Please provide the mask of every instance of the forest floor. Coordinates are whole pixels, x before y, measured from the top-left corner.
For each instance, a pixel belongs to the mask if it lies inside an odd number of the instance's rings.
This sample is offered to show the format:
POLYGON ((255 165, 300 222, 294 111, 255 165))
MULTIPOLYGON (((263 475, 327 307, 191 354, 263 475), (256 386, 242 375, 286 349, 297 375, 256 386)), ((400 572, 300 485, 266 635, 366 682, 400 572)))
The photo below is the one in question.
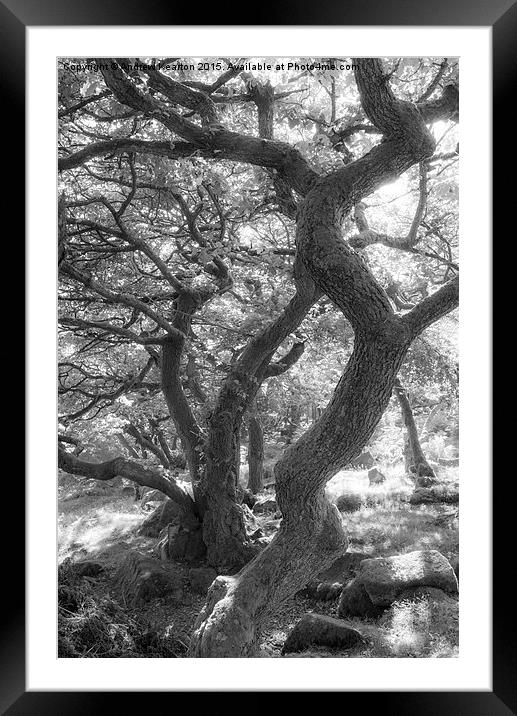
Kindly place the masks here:
MULTIPOLYGON (((60 596, 60 635, 72 649, 70 656, 147 658, 184 656, 194 622, 206 598, 185 589, 180 604, 167 597, 152 600, 136 608, 125 603, 113 585, 113 577, 117 567, 130 549, 151 554, 157 540, 136 535, 137 528, 148 515, 128 492, 99 488, 77 497, 68 498, 62 493, 59 501, 58 560, 97 559, 104 563, 105 570, 97 577, 83 577, 79 582, 67 575, 66 568, 60 570, 60 593, 72 589, 74 604, 68 611, 60 596)), ((458 558, 458 519, 440 519, 451 512, 451 505, 436 504, 413 506, 407 502, 413 485, 393 469, 383 467, 388 480, 380 486, 369 487, 365 471, 342 471, 327 486, 328 497, 334 500, 342 494, 360 495, 363 504, 358 511, 342 514, 350 539, 349 549, 370 556, 389 556, 422 549, 436 549, 451 561, 458 558)), ((340 652, 317 649, 288 657, 453 657, 458 655, 458 616, 457 603, 421 600, 398 602, 378 620, 351 618, 346 621, 364 635, 367 645, 340 652)), ((322 602, 297 594, 282 605, 265 629, 262 639, 261 657, 280 657, 282 646, 289 632, 307 611, 337 617, 337 600, 322 602)), ((448 468, 439 475, 441 481, 457 483, 457 470, 448 468)), ((188 564, 174 563, 174 568, 187 584, 188 564)))

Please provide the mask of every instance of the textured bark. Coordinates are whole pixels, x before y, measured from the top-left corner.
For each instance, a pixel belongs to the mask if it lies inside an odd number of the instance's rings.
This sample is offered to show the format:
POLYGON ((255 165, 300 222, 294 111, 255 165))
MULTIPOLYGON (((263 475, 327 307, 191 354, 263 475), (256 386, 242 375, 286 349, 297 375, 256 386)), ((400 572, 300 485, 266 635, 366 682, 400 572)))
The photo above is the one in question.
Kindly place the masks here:
POLYGON ((384 140, 363 157, 317 182, 299 206, 297 226, 297 253, 317 287, 333 300, 353 327, 355 336, 353 353, 331 400, 319 419, 286 451, 275 467, 277 499, 283 517, 279 531, 268 546, 235 577, 217 579, 209 593, 207 603, 196 624, 190 648, 191 655, 201 657, 252 656, 255 652, 263 621, 280 603, 305 585, 312 576, 326 567, 346 549, 347 541, 337 509, 324 497, 325 483, 364 447, 388 404, 399 368, 412 340, 429 320, 436 320, 448 299, 436 298, 422 311, 411 311, 404 320, 394 314, 388 297, 359 255, 341 239, 341 225, 346 214, 365 196, 432 154, 435 144, 417 107, 394 97, 378 60, 357 59, 356 79, 364 112, 384 136, 384 140))
POLYGON ((259 415, 256 412, 250 416, 248 423, 248 433, 249 437, 248 448, 248 464, 249 468, 248 489, 255 495, 263 489, 264 446, 263 431, 259 415))
POLYGON ((184 393, 180 377, 180 364, 183 339, 170 338, 164 341, 162 348, 162 390, 182 446, 193 483, 198 480, 202 454, 203 440, 203 435, 184 393))
POLYGON ((404 422, 406 428, 405 447, 404 451, 406 472, 417 477, 426 476, 431 477, 435 477, 435 473, 427 461, 422 449, 418 434, 418 430, 414 418, 410 402, 406 391, 397 378, 394 385, 394 391, 400 405, 404 422))
POLYGON ((321 295, 302 267, 299 267, 299 274, 296 280, 297 289, 295 294, 275 321, 250 341, 237 361, 232 367, 220 391, 208 421, 208 435, 206 443, 206 466, 202 473, 200 490, 203 495, 204 506, 203 527, 209 563, 227 573, 243 566, 257 550, 247 539, 243 511, 236 501, 236 488, 237 472, 236 459, 243 416, 254 400, 262 382, 266 379, 271 359, 279 346, 300 324, 310 308, 321 295))
MULTIPOLYGON (((185 394, 181 378, 182 372, 181 361, 184 350, 186 337, 191 329, 192 316, 199 309, 203 302, 202 297, 192 291, 183 290, 179 295, 176 301, 176 309, 173 321, 173 326, 177 331, 177 335, 169 336, 162 342, 161 357, 161 387, 184 452, 192 482, 197 504, 198 500, 197 489, 200 477, 200 472, 203 460, 205 435, 197 421, 190 404, 185 394)), ((202 505, 198 505, 198 509, 202 512, 202 505)))

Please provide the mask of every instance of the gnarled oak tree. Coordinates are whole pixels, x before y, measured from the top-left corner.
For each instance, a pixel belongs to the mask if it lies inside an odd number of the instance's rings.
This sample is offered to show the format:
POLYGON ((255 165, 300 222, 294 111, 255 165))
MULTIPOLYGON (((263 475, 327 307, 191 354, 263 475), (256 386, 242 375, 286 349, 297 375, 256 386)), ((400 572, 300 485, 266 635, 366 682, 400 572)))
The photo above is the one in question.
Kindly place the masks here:
POLYGON ((96 466, 61 448, 60 467, 70 472, 107 479, 117 474, 159 489, 199 521, 209 561, 226 574, 245 564, 240 573, 214 581, 197 623, 191 646, 192 657, 229 657, 253 655, 264 619, 346 549, 347 539, 338 512, 323 494, 327 481, 361 451, 387 408, 400 368, 414 339, 459 304, 456 266, 446 265, 452 278, 417 303, 407 304, 375 278, 363 250, 375 242, 404 251, 415 252, 425 211, 427 171, 437 144, 428 126, 435 121, 458 118, 458 87, 452 83, 440 90, 444 64, 417 101, 398 98, 380 59, 353 59, 359 103, 352 120, 338 127, 333 94, 331 128, 326 134, 328 146, 342 153, 330 169, 316 167, 292 144, 275 138, 274 106, 284 94, 242 72, 243 92, 226 94, 227 83, 241 74, 237 66, 209 83, 174 77, 156 63, 135 72, 125 59, 101 60, 92 93, 78 102, 64 97, 60 114, 69 124, 58 162, 67 196, 60 202, 59 261, 67 305, 61 320, 66 329, 143 347, 149 358, 138 374, 129 376, 123 385, 141 385, 149 371, 159 370, 159 385, 186 457, 193 485, 193 500, 167 475, 157 474, 121 457, 96 466), (277 214, 296 224, 296 246, 276 247, 293 260, 293 295, 269 322, 255 330, 227 367, 226 376, 211 406, 194 410, 186 390, 203 402, 194 370, 183 369, 196 318, 213 300, 234 290, 231 265, 243 255, 223 249, 240 219, 217 190, 217 180, 200 182, 186 195, 167 174, 171 165, 192 157, 237 167, 242 164, 262 168, 277 214), (353 330, 353 350, 328 405, 314 424, 286 449, 275 468, 277 502, 283 515, 279 531, 263 550, 249 538, 237 494, 240 436, 243 415, 252 407, 262 382, 290 367, 296 349, 285 344, 322 295, 331 300, 353 330), (416 165, 420 168, 420 201, 407 237, 397 238, 370 229, 362 200, 416 165), (255 107, 257 123, 252 127, 247 113, 242 132, 225 126, 225 111, 240 102, 255 107), (357 159, 346 143, 358 131, 379 139, 357 159), (166 161, 161 172, 146 176, 143 161, 147 156, 166 161), (343 234, 344 221, 354 213, 357 231, 348 241, 343 234), (131 256, 122 266, 122 278, 115 278, 108 262, 131 256), (87 316, 85 301, 96 307, 99 318, 87 316), (133 291, 127 273, 129 264, 136 268, 133 291), (104 135, 97 129, 105 123, 112 129, 104 135), (174 245, 168 256, 163 237, 174 245), (109 313, 115 305, 121 312, 114 319, 109 313), (171 235, 167 221, 180 228, 171 235), (102 173, 103 160, 110 171, 102 173), (274 355, 283 346, 283 357, 274 355))

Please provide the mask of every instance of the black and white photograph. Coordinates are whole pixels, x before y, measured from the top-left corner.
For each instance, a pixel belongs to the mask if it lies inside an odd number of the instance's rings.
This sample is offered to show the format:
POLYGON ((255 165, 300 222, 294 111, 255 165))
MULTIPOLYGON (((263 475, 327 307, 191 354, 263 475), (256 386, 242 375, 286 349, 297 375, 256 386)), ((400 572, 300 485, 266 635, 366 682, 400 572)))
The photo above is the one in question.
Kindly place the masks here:
POLYGON ((459 197, 461 75, 457 57, 60 57, 57 64, 58 252, 58 582, 58 658, 239 658, 456 659, 459 655, 459 464, 459 197))

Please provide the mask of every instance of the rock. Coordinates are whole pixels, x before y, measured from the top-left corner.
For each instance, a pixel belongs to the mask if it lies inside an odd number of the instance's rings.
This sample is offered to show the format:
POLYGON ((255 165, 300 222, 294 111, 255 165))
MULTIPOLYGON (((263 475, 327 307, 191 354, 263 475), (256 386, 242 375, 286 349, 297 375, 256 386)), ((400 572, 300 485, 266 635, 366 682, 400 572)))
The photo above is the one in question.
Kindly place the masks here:
POLYGON ((349 513, 357 511, 361 509, 362 501, 360 495, 352 493, 346 493, 341 495, 336 499, 335 504, 340 512, 345 512, 349 513))
POLYGON ((274 513, 278 510, 278 506, 276 500, 270 497, 264 498, 266 499, 257 500, 253 506, 252 510, 254 514, 258 514, 266 512, 270 512, 274 513))
POLYGON ((104 566, 99 562, 94 561, 90 560, 79 560, 81 561, 74 562, 72 567, 73 571, 77 577, 96 577, 104 570, 104 566))
POLYGON ((206 551, 206 546, 203 539, 201 526, 193 530, 187 530, 173 526, 169 526, 167 540, 166 554, 169 559, 176 559, 188 562, 193 562, 198 561, 204 558, 206 551))
POLYGON ((285 642, 282 649, 283 654, 303 651, 310 647, 321 646, 333 649, 349 649, 366 642, 361 634, 341 620, 327 616, 308 613, 303 616, 290 633, 285 642))
POLYGON ((386 481, 386 477, 381 471, 374 467, 368 471, 368 478, 370 486, 374 485, 381 484, 386 481))
POLYGON ((165 566, 163 563, 132 550, 127 554, 126 558, 117 571, 114 580, 116 585, 120 590, 125 600, 134 606, 158 597, 167 595, 175 601, 181 601, 183 594, 181 579, 170 566, 165 566))
POLYGON ((193 568, 189 570, 189 579, 191 588, 196 594, 206 595, 211 584, 217 576, 216 570, 210 567, 200 567, 198 568, 193 568))
POLYGON ((252 508, 257 500, 257 499, 250 490, 239 485, 238 484, 236 492, 237 496, 237 500, 240 504, 248 506, 250 508, 252 508))
POLYGON ((160 539, 155 548, 155 552, 163 560, 173 559, 184 560, 190 562, 202 559, 207 551, 202 535, 202 526, 196 515, 168 499, 163 505, 150 515, 140 527, 138 534, 146 536, 159 537, 160 539))
POLYGON ((365 451, 351 461, 347 467, 360 468, 367 469, 373 467, 375 461, 372 455, 369 451, 365 451))
POLYGON ((140 504, 142 508, 149 502, 157 503, 161 503, 167 501, 167 496, 162 492, 158 490, 149 490, 143 497, 140 504))
POLYGON ((423 598, 435 601, 443 601, 451 598, 443 591, 444 590, 433 587, 423 586, 404 590, 397 595, 396 602, 405 601, 414 601, 423 598))
POLYGON ((137 533, 140 535, 148 537, 158 537, 163 528, 172 523, 179 523, 184 512, 181 506, 171 500, 168 499, 153 512, 140 526, 137 533))
POLYGON ((303 596, 321 601, 328 601, 338 598, 345 584, 351 580, 355 575, 360 562, 369 555, 359 552, 347 552, 337 559, 329 568, 318 575, 316 579, 308 583, 304 589, 299 593, 303 596))
POLYGON ((343 617, 346 616, 354 616, 362 618, 376 618, 384 612, 384 608, 374 604, 362 584, 356 578, 347 584, 343 590, 340 597, 338 607, 338 615, 343 617))
POLYGON ((412 494, 409 500, 410 504, 414 505, 438 503, 455 504, 459 502, 459 494, 457 490, 442 485, 438 485, 434 487, 417 487, 412 494))
POLYGON ((429 476, 422 475, 415 478, 415 484, 416 487, 426 488, 431 487, 437 484, 436 478, 429 476))
POLYGON ((438 588, 450 593, 458 593, 458 582, 452 566, 442 554, 435 550, 423 550, 386 558, 365 559, 361 563, 355 580, 361 584, 374 604, 380 606, 389 606, 397 597, 400 593, 407 589, 423 586, 438 588))

